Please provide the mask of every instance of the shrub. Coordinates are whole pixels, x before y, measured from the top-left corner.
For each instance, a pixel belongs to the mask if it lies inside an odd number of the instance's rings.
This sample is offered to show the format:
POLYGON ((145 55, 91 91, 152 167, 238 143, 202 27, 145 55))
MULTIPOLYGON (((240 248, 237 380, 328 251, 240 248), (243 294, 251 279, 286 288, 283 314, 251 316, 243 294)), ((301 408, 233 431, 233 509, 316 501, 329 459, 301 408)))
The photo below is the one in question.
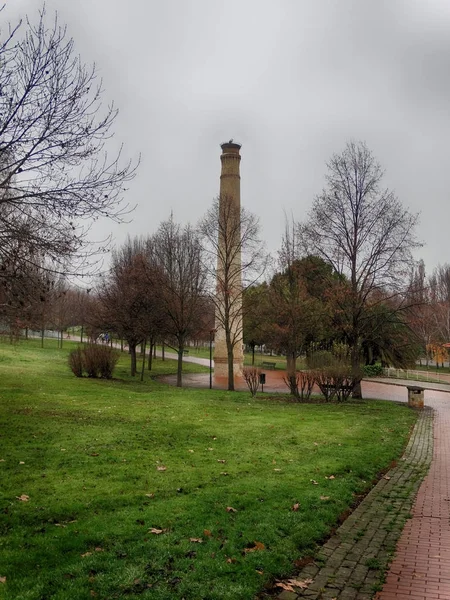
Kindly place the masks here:
POLYGON ((83 353, 83 369, 87 374, 88 378, 95 378, 99 377, 99 367, 101 360, 101 352, 104 347, 97 344, 93 344, 89 343, 84 346, 82 351, 83 353))
POLYGON ((377 363, 378 364, 369 365, 365 365, 363 368, 363 373, 365 377, 373 377, 382 376, 383 374, 383 368, 381 364, 377 363))
POLYGON ((253 367, 243 367, 243 377, 246 382, 249 389, 252 397, 256 396, 256 394, 259 388, 260 382, 259 375, 260 377, 260 369, 253 367))
POLYGON ((119 351, 109 346, 101 346, 102 351, 99 355, 99 365, 98 367, 101 378, 112 379, 114 369, 119 359, 120 355, 119 351))
POLYGON ((89 343, 72 351, 69 356, 69 365, 73 373, 78 377, 82 377, 85 372, 89 378, 100 378, 111 379, 116 365, 120 356, 118 351, 110 347, 93 343, 89 343))
POLYGON ((79 346, 70 352, 68 359, 70 368, 76 377, 83 377, 83 357, 81 348, 79 346))
POLYGON ((301 400, 307 400, 310 398, 314 383, 315 383, 315 375, 313 371, 297 371, 295 374, 287 375, 284 380, 292 395, 301 400))
POLYGON ((352 392, 355 382, 361 380, 361 373, 355 374, 352 369, 348 359, 348 353, 344 351, 346 346, 341 345, 340 352, 336 353, 327 351, 321 351, 315 352, 308 356, 308 364, 312 369, 317 384, 325 398, 326 401, 330 401, 335 397, 339 402, 347 399, 352 392))

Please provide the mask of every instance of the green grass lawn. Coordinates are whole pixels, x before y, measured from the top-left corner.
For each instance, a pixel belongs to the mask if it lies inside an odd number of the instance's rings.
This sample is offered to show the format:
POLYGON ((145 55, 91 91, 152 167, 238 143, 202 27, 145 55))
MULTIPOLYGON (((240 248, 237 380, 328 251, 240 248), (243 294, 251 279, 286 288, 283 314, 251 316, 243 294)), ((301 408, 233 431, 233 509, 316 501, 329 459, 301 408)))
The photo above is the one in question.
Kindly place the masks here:
MULTIPOLYGON (((153 380, 129 381, 127 354, 120 360, 117 381, 75 379, 66 366, 68 348, 59 351, 48 342, 42 351, 36 341, 13 346, 0 342, 0 598, 7 600, 140 599, 232 600, 251 599, 275 579, 295 573, 294 560, 311 555, 359 493, 366 491, 376 476, 400 455, 416 415, 406 407, 378 400, 338 405, 295 404, 280 398, 251 399, 248 393, 170 388, 153 380)), ((173 371, 175 365, 157 360, 154 373, 173 371)))

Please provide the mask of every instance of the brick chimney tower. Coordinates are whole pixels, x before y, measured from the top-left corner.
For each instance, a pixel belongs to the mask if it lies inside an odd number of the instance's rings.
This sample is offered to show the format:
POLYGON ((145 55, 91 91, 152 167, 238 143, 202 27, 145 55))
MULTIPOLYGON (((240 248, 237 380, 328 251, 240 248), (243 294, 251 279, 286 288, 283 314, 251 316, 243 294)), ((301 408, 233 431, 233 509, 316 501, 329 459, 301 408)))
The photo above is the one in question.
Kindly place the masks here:
POLYGON ((242 375, 243 364, 242 279, 241 259, 240 200, 240 151, 241 145, 230 141, 222 144, 219 207, 219 232, 217 266, 217 289, 219 300, 216 310, 216 327, 214 357, 214 372, 215 378, 227 378, 229 374, 229 369, 225 322, 228 321, 229 334, 233 345, 233 367, 234 377, 242 375))

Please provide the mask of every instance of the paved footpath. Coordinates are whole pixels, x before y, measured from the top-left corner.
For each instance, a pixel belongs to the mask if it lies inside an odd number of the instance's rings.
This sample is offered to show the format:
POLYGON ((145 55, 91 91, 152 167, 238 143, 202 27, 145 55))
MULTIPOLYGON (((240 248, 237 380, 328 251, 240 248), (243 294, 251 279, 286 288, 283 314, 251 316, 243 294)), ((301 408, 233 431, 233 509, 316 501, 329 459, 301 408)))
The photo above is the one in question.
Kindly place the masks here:
POLYGON ((322 548, 314 563, 307 565, 294 580, 313 580, 304 590, 292 585, 290 590, 284 590, 276 597, 280 600, 296 600, 302 598, 313 600, 369 600, 375 596, 378 600, 450 600, 450 394, 430 390, 425 396, 428 407, 421 413, 404 455, 397 466, 386 474, 322 548), (383 586, 383 573, 393 556, 395 556, 383 586), (423 479, 432 463, 428 476, 423 479))
POLYGON ((395 558, 391 565, 383 590, 377 596, 377 600, 450 600, 450 399, 446 401, 445 396, 426 402, 434 408, 434 443, 433 458, 430 470, 419 490, 412 514, 412 518, 407 522, 400 539, 395 558))

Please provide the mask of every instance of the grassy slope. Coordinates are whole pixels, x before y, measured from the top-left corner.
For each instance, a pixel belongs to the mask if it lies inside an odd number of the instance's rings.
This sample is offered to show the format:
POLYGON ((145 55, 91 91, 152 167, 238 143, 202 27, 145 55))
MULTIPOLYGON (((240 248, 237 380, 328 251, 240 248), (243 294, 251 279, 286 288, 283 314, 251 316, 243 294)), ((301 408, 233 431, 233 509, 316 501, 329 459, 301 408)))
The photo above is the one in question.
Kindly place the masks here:
MULTIPOLYGON (((406 407, 383 402, 366 402, 355 405, 302 405, 266 400, 251 401, 249 395, 205 390, 177 390, 151 381, 143 384, 126 380, 127 356, 118 369, 123 381, 76 380, 66 368, 66 352, 22 344, 16 348, 0 343, 0 490, 0 576, 6 577, 6 584, 0 584, 0 598, 25 600, 106 598, 199 599, 250 599, 273 577, 291 574, 293 559, 309 554, 359 492, 400 453, 415 416, 406 407), (256 541, 264 543, 264 549, 246 552, 256 541), (169 530, 158 535, 149 533, 150 528, 169 530), (16 499, 23 494, 30 496, 27 503, 16 499), (297 501, 300 505, 298 512, 290 509, 297 501), (226 512, 230 506, 238 512, 226 512)), ((167 372, 169 363, 157 362, 157 369, 167 372)))

